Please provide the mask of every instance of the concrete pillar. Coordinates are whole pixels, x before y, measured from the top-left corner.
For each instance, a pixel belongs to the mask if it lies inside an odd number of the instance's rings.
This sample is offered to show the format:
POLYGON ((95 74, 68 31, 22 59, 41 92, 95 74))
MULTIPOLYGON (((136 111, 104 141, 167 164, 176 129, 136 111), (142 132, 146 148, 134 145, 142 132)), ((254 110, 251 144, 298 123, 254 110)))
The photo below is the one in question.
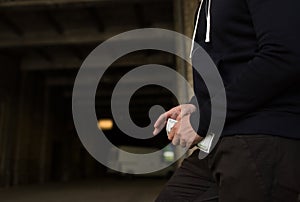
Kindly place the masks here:
POLYGON ((39 178, 39 168, 41 136, 42 132, 43 124, 43 95, 42 97, 43 89, 43 80, 42 76, 37 73, 29 72, 22 72, 22 76, 21 80, 20 89, 19 103, 18 107, 19 111, 19 115, 17 121, 16 120, 17 133, 14 156, 14 165, 13 169, 14 175, 13 184, 21 184, 34 183, 38 182, 39 178))
MULTIPOLYGON (((196 0, 174 0, 174 11, 175 27, 175 31, 176 31, 185 35, 191 38, 192 38, 193 33, 194 21, 194 17, 197 6, 199 2, 196 0)), ((181 59, 180 58, 176 58, 176 68, 179 73, 183 75, 190 84, 193 85, 192 66, 187 63, 181 59)), ((187 89, 184 89, 183 86, 178 83, 178 92, 180 96, 180 100, 179 101, 180 103, 184 103, 188 102, 193 93, 187 89)), ((189 45, 184 43, 180 43, 176 45, 180 49, 185 49, 186 55, 188 56, 190 52, 189 45)), ((181 159, 178 163, 178 165, 180 165, 182 161, 181 159)), ((175 151, 175 153, 179 153, 179 151, 175 151)))
MULTIPOLYGON (((174 3, 174 11, 175 27, 175 31, 176 31, 185 35, 191 38, 192 38, 194 25, 194 18, 197 6, 199 2, 198 0, 175 0, 174 3)), ((191 85, 193 84, 192 67, 188 64, 178 58, 177 58, 176 62, 177 70, 180 73, 184 76, 191 85)), ((187 102, 191 96, 193 92, 187 91, 187 89, 178 89, 181 96, 180 101, 183 102, 187 102)), ((185 44, 179 44, 178 48, 182 48, 186 50, 186 55, 189 55, 190 52, 189 45, 185 44)))
POLYGON ((13 177, 12 169, 14 162, 13 156, 14 152, 16 135, 16 127, 18 119, 18 98, 19 76, 19 66, 17 58, 11 59, 7 57, 0 58, 1 63, 0 68, 0 186, 8 186, 12 184, 12 175, 13 177))

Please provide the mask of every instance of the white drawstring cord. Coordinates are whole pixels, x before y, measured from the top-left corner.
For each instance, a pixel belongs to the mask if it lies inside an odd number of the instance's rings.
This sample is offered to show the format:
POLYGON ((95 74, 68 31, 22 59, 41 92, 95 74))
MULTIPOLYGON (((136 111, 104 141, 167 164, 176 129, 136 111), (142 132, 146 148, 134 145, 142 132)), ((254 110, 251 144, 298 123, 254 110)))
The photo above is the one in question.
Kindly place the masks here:
POLYGON ((190 53, 190 58, 192 58, 192 55, 194 47, 196 34, 198 26, 199 19, 202 6, 204 0, 202 0, 199 7, 197 15, 196 22, 194 28, 193 36, 192 41, 190 53))
MULTIPOLYGON (((211 17, 210 13, 211 7, 211 0, 208 0, 208 10, 206 16, 206 25, 207 23, 206 29, 206 33, 205 42, 208 43, 210 42, 210 37, 211 21, 211 17)), ((201 0, 201 2, 198 11, 197 15, 196 22, 194 29, 192 41, 190 53, 190 58, 192 58, 193 50, 194 49, 196 33, 198 28, 199 19, 201 11, 201 10, 204 0, 201 0)))
POLYGON ((206 43, 210 42, 210 35, 211 19, 210 13, 211 7, 211 0, 208 0, 208 9, 206 17, 207 21, 206 19, 207 22, 205 23, 207 24, 206 29, 206 36, 205 41, 206 43))

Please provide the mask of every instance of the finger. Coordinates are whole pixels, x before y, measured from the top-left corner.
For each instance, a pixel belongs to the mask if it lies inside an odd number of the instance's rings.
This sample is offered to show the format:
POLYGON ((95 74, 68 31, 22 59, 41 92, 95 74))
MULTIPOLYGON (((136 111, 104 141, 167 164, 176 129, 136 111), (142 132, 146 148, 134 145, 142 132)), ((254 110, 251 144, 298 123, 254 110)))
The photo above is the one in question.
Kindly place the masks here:
POLYGON ((165 126, 167 122, 167 119, 170 118, 174 119, 176 120, 179 115, 181 110, 181 106, 180 105, 176 107, 175 107, 170 110, 166 112, 161 115, 160 116, 157 120, 154 125, 154 129, 155 128, 153 132, 153 135, 157 135, 165 126))
POLYGON ((157 120, 154 125, 155 128, 159 128, 160 125, 165 124, 168 118, 176 119, 176 118, 180 113, 180 107, 178 106, 179 107, 175 107, 168 111, 160 115, 160 116, 157 120))
POLYGON ((186 148, 190 148, 194 146, 193 142, 189 140, 186 142, 186 148))
POLYGON ((154 125, 154 128, 153 135, 157 135, 164 127, 166 124, 166 118, 165 114, 162 114, 157 120, 154 125))
POLYGON ((177 122, 179 122, 183 119, 182 118, 181 114, 179 114, 176 119, 177 122))
POLYGON ((197 134, 193 140, 192 144, 195 144, 193 145, 198 144, 202 139, 203 141, 203 137, 202 137, 198 135, 197 134))
POLYGON ((190 140, 193 140, 191 141, 186 145, 190 148, 190 149, 197 145, 203 138, 196 134, 194 138, 190 140))
POLYGON ((180 146, 184 148, 188 145, 187 144, 185 140, 184 139, 180 139, 180 146))
POLYGON ((175 146, 177 146, 180 142, 179 136, 177 135, 175 135, 172 141, 172 144, 175 146))
POLYGON ((153 132, 153 134, 154 136, 158 134, 159 132, 160 134, 161 129, 155 128, 153 132))
POLYGON ((161 131, 164 127, 163 125, 162 127, 156 128, 154 129, 153 134, 154 135, 156 135, 161 132, 161 131))
POLYGON ((166 113, 162 113, 164 114, 161 114, 157 120, 154 125, 155 128, 159 128, 166 123, 167 117, 166 113))
POLYGON ((175 120, 179 117, 180 117, 179 114, 180 116, 180 111, 173 111, 170 115, 169 117, 175 120))
POLYGON ((170 113, 170 117, 173 119, 177 120, 178 117, 180 117, 181 110, 181 106, 180 105, 178 106, 173 108, 172 112, 170 113))
POLYGON ((176 120, 177 118, 180 114, 181 110, 181 106, 178 106, 173 108, 167 112, 166 113, 168 117, 176 120))
POLYGON ((182 104, 181 111, 181 115, 184 116, 188 114, 190 114, 196 111, 196 107, 192 104, 184 104, 183 106, 182 104))
POLYGON ((192 146, 193 140, 195 138, 192 138, 189 136, 183 136, 181 139, 181 146, 185 148, 190 148, 191 144, 192 146))

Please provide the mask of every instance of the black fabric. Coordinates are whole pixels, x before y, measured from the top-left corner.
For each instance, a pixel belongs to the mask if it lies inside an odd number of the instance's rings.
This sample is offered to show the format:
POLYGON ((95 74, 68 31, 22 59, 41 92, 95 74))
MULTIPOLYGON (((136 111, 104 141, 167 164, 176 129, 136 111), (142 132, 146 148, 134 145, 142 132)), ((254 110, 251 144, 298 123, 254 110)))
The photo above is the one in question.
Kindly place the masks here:
POLYGON ((300 190, 300 140, 294 140, 286 138, 274 136, 253 134, 251 135, 241 135, 227 136, 222 138, 213 151, 208 157, 202 160, 198 159, 199 150, 197 150, 189 157, 184 160, 182 165, 174 174, 156 200, 156 202, 173 202, 177 201, 184 202, 216 201, 225 202, 300 202, 300 190))
MULTIPOLYGON (((300 138, 300 113, 300 17, 299 13, 300 7, 300 1, 290 0, 211 0, 211 42, 205 44, 206 20, 207 0, 204 0, 195 41, 199 43, 209 54, 217 66, 224 83, 227 97, 227 116, 223 135, 242 134, 252 134, 261 133, 296 138, 300 138)), ((195 95, 199 101, 200 113, 200 126, 197 133, 202 136, 206 135, 210 119, 210 99, 205 85, 200 75, 194 72, 194 81, 195 95)), ((193 57, 193 62, 200 62, 197 58, 193 57)), ((211 99, 217 99, 216 95, 211 99)))

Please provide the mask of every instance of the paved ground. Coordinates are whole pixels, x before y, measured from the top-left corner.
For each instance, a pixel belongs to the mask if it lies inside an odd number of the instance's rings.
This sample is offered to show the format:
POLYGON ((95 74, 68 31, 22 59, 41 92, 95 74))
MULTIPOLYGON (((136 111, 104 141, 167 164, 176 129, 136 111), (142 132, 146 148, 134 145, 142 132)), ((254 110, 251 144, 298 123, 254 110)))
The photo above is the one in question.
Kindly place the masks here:
POLYGON ((102 179, 95 181, 73 182, 73 183, 38 185, 23 186, 11 188, 0 188, 0 201, 3 202, 152 202, 157 194, 161 189, 166 181, 165 179, 146 179, 148 178, 126 179, 122 178, 120 179, 102 179))

